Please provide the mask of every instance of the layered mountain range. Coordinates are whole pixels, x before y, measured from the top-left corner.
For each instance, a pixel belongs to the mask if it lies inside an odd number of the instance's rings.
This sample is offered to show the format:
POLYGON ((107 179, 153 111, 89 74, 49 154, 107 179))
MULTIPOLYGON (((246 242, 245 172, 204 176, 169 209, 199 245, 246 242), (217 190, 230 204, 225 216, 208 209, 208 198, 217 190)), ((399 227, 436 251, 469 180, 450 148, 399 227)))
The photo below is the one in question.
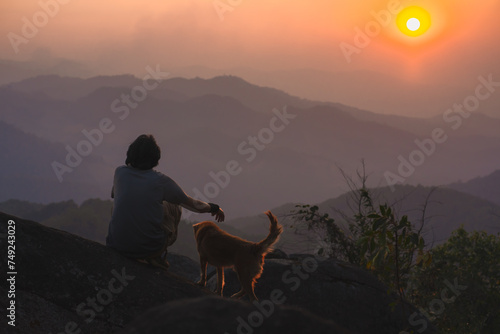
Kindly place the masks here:
POLYGON ((276 89, 254 85, 238 77, 224 76, 207 79, 170 78, 165 72, 164 77, 146 80, 129 75, 83 79, 51 75, 36 77, 0 86, 0 184, 0 201, 13 198, 43 203, 72 199, 79 203, 88 198, 109 198, 114 168, 124 163, 127 146, 141 133, 153 133, 163 151, 158 169, 175 179, 188 194, 220 204, 230 218, 253 214, 290 202, 317 203, 340 195, 348 190, 338 168, 354 173, 364 159, 370 176, 370 186, 394 186, 399 183, 432 186, 464 182, 493 173, 500 165, 500 120, 476 112, 466 116, 452 112, 430 118, 416 118, 378 114, 336 103, 312 101, 293 96, 276 89))

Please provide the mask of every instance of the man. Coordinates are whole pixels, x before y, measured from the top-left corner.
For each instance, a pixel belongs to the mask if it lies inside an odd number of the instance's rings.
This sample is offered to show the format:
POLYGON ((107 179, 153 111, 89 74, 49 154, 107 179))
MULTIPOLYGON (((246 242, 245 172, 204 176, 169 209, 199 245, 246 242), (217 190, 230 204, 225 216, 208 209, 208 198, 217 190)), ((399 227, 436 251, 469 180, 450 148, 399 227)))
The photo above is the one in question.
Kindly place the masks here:
POLYGON ((218 205, 197 200, 189 196, 169 177, 153 169, 157 166, 161 156, 161 152, 153 135, 140 135, 128 148, 125 165, 119 167, 115 170, 113 186, 111 197, 114 198, 114 206, 106 240, 107 246, 114 248, 125 256, 144 261, 156 266, 167 269, 169 265, 165 258, 167 247, 173 244, 177 237, 177 229, 181 214, 181 206, 191 211, 199 213, 211 213, 217 222, 224 221, 224 212, 218 205))

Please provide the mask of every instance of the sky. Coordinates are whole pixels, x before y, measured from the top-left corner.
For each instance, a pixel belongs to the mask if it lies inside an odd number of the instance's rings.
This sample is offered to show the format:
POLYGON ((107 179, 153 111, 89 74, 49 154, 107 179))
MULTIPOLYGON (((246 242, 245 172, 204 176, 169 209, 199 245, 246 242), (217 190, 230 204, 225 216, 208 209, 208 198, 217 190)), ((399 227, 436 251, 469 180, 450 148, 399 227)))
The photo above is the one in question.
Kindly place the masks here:
POLYGON ((496 74, 500 79, 500 21, 497 17, 500 12, 500 0, 442 0, 438 1, 418 0, 316 0, 312 1, 286 0, 125 0, 115 1, 77 0, 2 0, 0 4, 0 59, 23 61, 30 60, 70 59, 81 64, 93 74, 143 73, 146 66, 157 63, 168 69, 199 66, 228 71, 235 68, 247 68, 263 71, 309 69, 334 73, 353 73, 357 71, 368 71, 386 74, 408 82, 473 87, 478 75, 496 74), (419 6, 429 12, 432 22, 430 29, 418 38, 404 35, 394 24, 399 10, 411 6, 419 6))

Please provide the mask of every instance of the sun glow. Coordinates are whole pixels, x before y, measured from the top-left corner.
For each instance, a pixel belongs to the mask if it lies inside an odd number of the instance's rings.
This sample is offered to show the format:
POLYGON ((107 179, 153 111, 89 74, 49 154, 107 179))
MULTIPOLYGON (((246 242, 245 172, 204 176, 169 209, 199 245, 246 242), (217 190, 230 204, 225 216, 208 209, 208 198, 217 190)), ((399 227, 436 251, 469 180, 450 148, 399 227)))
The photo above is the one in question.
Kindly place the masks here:
POLYGON ((414 31, 418 30, 420 27, 420 21, 416 18, 410 18, 407 22, 407 24, 406 25, 409 30, 414 31))
POLYGON ((402 33, 408 36, 413 37, 417 37, 422 35, 430 28, 431 24, 431 16, 427 11, 420 7, 415 6, 411 6, 404 9, 398 14, 396 22, 399 29, 402 33))

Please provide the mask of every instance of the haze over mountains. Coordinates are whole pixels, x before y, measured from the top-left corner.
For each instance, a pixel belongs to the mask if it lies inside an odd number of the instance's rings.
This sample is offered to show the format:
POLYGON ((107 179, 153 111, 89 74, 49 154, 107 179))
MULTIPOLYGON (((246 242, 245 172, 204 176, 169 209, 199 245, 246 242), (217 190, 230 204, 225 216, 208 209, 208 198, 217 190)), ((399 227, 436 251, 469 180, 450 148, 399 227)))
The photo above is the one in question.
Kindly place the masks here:
MULTIPOLYGON (((496 202, 480 198, 470 194, 445 187, 440 188, 403 185, 405 186, 396 186, 394 192, 388 187, 371 189, 372 198, 376 207, 385 203, 394 208, 395 215, 400 218, 404 215, 418 228, 422 228, 424 239, 429 247, 443 243, 451 236, 452 232, 462 226, 468 231, 484 231, 496 235, 500 230, 500 198, 496 198, 496 202)), ((297 203, 288 203, 272 209, 287 227, 278 247, 288 252, 298 252, 311 251, 311 247, 318 248, 321 243, 316 239, 317 235, 303 234, 306 228, 297 223, 290 212, 298 212, 297 203), (312 241, 310 243, 304 242, 304 240, 312 241)), ((322 214, 326 213, 335 220, 337 224, 344 227, 348 231, 346 219, 352 220, 358 209, 353 193, 346 193, 337 197, 328 199, 316 204, 322 214)), ((265 216, 261 214, 229 220, 226 224, 237 228, 247 235, 254 235, 253 240, 265 238, 266 226, 265 216)), ((465 188, 475 185, 476 180, 461 185, 465 188)), ((484 186, 484 192, 495 187, 493 186, 484 186)))
MULTIPOLYGON (((494 82, 498 82, 499 74, 492 67, 483 72, 480 71, 468 76, 468 80, 459 82, 434 78, 431 83, 406 81, 387 71, 383 72, 370 70, 334 70, 330 71, 304 68, 297 68, 293 70, 265 70, 249 67, 236 67, 228 69, 218 69, 205 66, 166 67, 173 77, 210 79, 214 77, 232 74, 260 86, 274 87, 293 95, 318 101, 332 101, 386 115, 409 115, 419 118, 441 116, 448 108, 452 108, 455 103, 462 103, 469 95, 473 95, 480 76, 486 78, 491 74, 494 82)), ((100 69, 98 72, 87 64, 68 59, 54 57, 39 50, 38 54, 32 55, 32 60, 20 61, 0 59, 0 85, 11 83, 38 76, 54 74, 82 78, 91 78, 101 75, 115 75, 124 73, 100 69)), ((480 102, 479 109, 481 113, 500 119, 500 95, 497 88, 495 93, 480 102)), ((129 71, 137 77, 144 76, 144 68, 132 67, 129 71)))
POLYGON ((337 167, 354 172, 364 158, 374 186, 387 186, 387 171, 409 184, 440 185, 486 176, 500 167, 500 120, 475 111, 467 118, 453 113, 447 117, 415 118, 377 114, 336 103, 312 101, 293 96, 277 89, 257 86, 235 76, 189 79, 168 77, 152 90, 145 90, 143 79, 128 75, 82 79, 49 75, 0 86, 0 154, 2 158, 0 201, 15 198, 44 203, 72 199, 78 202, 94 197, 109 198, 114 168, 124 163, 127 146, 141 133, 153 133, 162 149, 163 156, 158 169, 175 179, 188 193, 220 203, 230 217, 250 215, 290 202, 317 203, 344 193, 347 189, 337 167), (54 161, 70 168, 60 175, 61 183, 53 168, 54 161), (435 128, 441 128, 440 143, 432 139, 435 128), (79 147, 89 155, 75 158, 79 147), (67 155, 72 152, 70 159, 75 167, 68 166, 67 155))

